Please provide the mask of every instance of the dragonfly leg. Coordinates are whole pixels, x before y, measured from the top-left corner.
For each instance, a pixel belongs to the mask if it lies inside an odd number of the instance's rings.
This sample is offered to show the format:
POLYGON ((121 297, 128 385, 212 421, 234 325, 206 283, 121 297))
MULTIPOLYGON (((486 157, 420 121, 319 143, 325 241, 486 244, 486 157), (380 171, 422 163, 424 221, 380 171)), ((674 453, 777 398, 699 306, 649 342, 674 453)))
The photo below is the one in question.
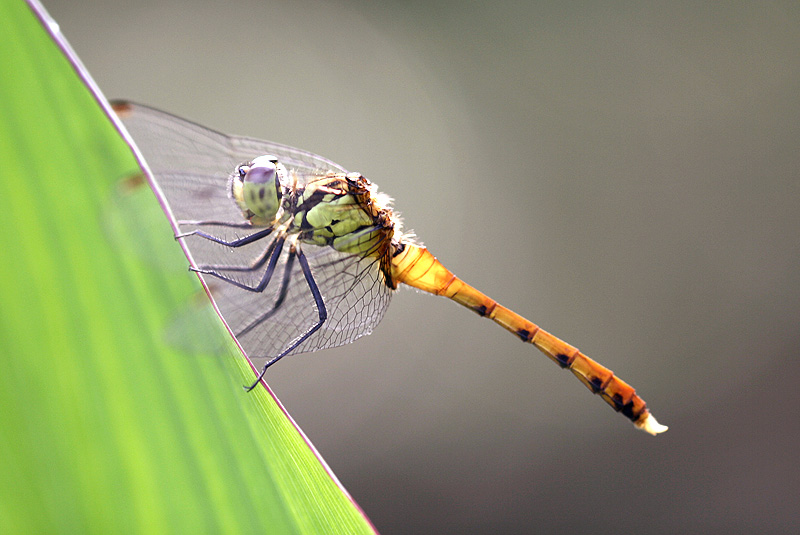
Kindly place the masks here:
POLYGON ((276 242, 278 241, 276 240, 265 249, 251 264, 246 266, 203 264, 196 268, 192 267, 188 268, 192 271, 205 273, 211 271, 223 271, 246 272, 250 272, 255 271, 263 267, 272 254, 276 242))
POLYGON ((239 239, 228 241, 199 230, 195 230, 175 236, 176 239, 181 238, 185 238, 191 236, 198 236, 222 245, 237 248, 259 240, 269 235, 274 229, 271 227, 259 231, 239 239))
POLYGON ((293 342, 290 346, 277 356, 273 358, 265 364, 255 382, 251 385, 245 388, 248 392, 255 388, 261 381, 269 367, 298 347, 302 343, 318 330, 319 330, 327 319, 327 310, 323 299, 311 272, 308 262, 301 249, 297 249, 297 257, 304 275, 315 301, 318 311, 318 321, 302 335, 293 342))
POLYGON ((293 247, 289 253, 284 269, 283 277, 278 297, 270 310, 262 314, 246 326, 240 331, 234 334, 238 337, 243 336, 275 314, 282 305, 288 293, 289 285, 291 280, 293 264, 296 257, 296 252, 293 247))
MULTIPOLYGON (((281 236, 270 244, 267 252, 263 257, 263 259, 269 258, 269 263, 266 270, 259 283, 255 286, 250 286, 224 275, 213 269, 196 268, 192 268, 193 271, 204 274, 213 276, 244 290, 250 291, 256 293, 260 293, 268 286, 283 248, 285 238, 281 236)), ((263 260, 259 261, 263 266, 263 260)))

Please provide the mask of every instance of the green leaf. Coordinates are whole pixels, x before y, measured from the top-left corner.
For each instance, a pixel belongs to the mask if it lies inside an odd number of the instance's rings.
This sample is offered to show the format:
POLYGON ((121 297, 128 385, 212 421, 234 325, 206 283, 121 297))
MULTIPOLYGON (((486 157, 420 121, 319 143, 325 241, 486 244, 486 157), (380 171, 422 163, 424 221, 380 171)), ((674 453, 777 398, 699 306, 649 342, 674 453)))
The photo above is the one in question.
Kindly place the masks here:
POLYGON ((0 398, 0 530, 4 533, 234 532, 305 533, 373 533, 372 527, 269 392, 260 388, 247 395, 240 386, 253 380, 253 372, 206 301, 197 277, 186 270, 187 263, 150 189, 136 179, 137 163, 99 102, 108 105, 83 82, 80 68, 71 63, 28 5, 21 1, 0 1, 0 175, 0 398))

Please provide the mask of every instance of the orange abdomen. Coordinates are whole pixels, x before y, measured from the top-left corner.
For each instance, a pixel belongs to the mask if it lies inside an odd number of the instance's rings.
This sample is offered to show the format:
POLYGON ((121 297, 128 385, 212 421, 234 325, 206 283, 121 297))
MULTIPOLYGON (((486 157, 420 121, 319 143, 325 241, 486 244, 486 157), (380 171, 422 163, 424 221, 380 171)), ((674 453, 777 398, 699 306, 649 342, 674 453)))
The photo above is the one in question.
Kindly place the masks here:
POLYGON ((392 259, 392 278, 395 285, 400 282, 427 292, 447 297, 471 309, 480 315, 488 317, 525 341, 533 344, 560 366, 569 370, 594 393, 599 394, 609 405, 632 421, 636 427, 654 435, 666 431, 667 427, 658 423, 648 410, 644 401, 629 384, 616 377, 612 371, 583 354, 579 350, 540 328, 535 324, 500 304, 462 281, 440 263, 426 248, 403 243, 392 259))

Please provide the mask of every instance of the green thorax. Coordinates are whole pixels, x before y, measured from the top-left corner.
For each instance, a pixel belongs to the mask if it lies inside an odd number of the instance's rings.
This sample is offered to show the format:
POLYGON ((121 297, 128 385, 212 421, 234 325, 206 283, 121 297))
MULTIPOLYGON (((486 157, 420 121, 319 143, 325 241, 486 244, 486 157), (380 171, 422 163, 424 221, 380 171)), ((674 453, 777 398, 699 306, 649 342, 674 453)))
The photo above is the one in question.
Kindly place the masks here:
POLYGON ((301 241, 321 246, 330 246, 339 251, 366 256, 384 255, 393 235, 393 225, 390 209, 379 205, 371 194, 371 184, 359 174, 330 173, 315 180, 310 181, 305 187, 297 189, 288 209, 292 214, 292 227, 290 231, 299 232, 301 241))

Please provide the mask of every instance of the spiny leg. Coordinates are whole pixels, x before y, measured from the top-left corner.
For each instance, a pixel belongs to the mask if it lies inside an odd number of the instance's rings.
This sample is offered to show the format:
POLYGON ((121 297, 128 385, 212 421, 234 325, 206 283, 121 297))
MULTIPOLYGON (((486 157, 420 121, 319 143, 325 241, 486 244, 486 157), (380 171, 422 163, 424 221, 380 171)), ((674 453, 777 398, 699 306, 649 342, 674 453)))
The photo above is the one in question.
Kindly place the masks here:
POLYGON ((261 268, 271 256, 275 242, 273 242, 249 265, 243 266, 239 266, 208 264, 204 264, 197 267, 190 267, 191 271, 199 272, 220 271, 249 272, 255 271, 261 268))
MULTIPOLYGON (((285 236, 280 236, 270 244, 267 252, 263 257, 264 259, 269 258, 269 263, 266 270, 259 283, 254 287, 235 280, 212 269, 193 268, 191 270, 204 274, 213 276, 244 290, 250 291, 256 293, 261 293, 268 286, 281 253, 285 240, 285 236)), ((261 261, 262 266, 264 261, 261 261)))
MULTIPOLYGON (((323 299, 311 272, 308 262, 301 249, 297 248, 296 252, 301 268, 313 297, 318 310, 319 319, 316 323, 292 343, 289 347, 266 363, 254 383, 245 389, 249 392, 256 387, 263 378, 268 368, 296 348, 318 330, 319 330, 327 319, 327 310, 323 299)), ((295 252, 294 245, 290 254, 295 252)))
POLYGON ((195 230, 175 236, 176 239, 181 238, 185 238, 191 236, 198 236, 222 245, 235 248, 240 247, 259 240, 269 235, 274 229, 270 227, 256 232, 247 236, 231 241, 227 241, 220 238, 199 230, 195 230))
MULTIPOLYGON (((260 269, 271 255, 275 242, 273 242, 269 248, 251 264, 246 266, 202 265, 197 268, 191 267, 190 270, 216 276, 221 279, 236 285, 242 287, 239 283, 217 273, 218 270, 222 270, 243 272, 254 271, 260 269)), ((273 226, 259 231, 247 236, 231 241, 227 241, 199 230, 192 231, 176 236, 176 238, 184 238, 190 236, 198 236, 222 245, 237 248, 252 243, 266 237, 274 231, 273 226)), ((198 224, 223 226, 231 228, 252 228, 251 223, 229 223, 217 221, 182 221, 182 224, 198 224)))
POLYGON ((293 264, 296 257, 296 251, 293 247, 289 253, 284 269, 283 277, 278 297, 270 310, 262 314, 246 326, 240 331, 234 334, 238 337, 243 336, 262 323, 274 315, 282 305, 287 295, 289 286, 291 280, 293 264))

